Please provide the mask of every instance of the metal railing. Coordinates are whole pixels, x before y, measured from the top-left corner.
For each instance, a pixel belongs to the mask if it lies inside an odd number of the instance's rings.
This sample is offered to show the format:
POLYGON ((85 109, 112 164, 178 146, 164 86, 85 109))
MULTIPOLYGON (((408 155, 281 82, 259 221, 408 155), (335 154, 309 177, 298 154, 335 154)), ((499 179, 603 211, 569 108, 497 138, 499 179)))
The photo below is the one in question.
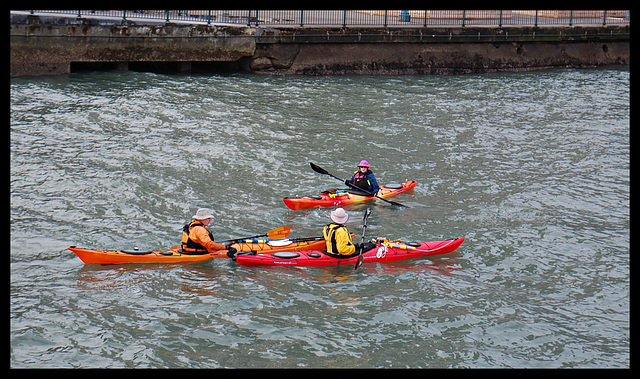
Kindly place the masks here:
POLYGON ((241 26, 280 27, 305 27, 455 27, 478 26, 571 26, 622 25, 630 23, 629 10, 109 10, 25 10, 30 15, 58 15, 64 17, 110 19, 118 21, 153 22, 201 24, 224 24, 241 26))

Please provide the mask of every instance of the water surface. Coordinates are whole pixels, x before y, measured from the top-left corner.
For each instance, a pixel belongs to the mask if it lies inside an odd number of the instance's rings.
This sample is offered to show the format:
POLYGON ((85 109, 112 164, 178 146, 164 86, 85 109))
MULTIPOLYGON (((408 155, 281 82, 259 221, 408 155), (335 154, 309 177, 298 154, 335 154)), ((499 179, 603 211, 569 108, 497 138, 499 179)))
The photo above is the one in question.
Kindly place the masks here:
POLYGON ((625 68, 455 76, 359 76, 291 77, 241 75, 173 75, 137 72, 84 72, 61 77, 11 79, 10 178, 11 201, 10 310, 10 359, 12 368, 229 367, 481 368, 494 367, 559 368, 630 367, 629 179, 630 71, 625 68), (361 159, 369 160, 380 183, 417 179, 416 189, 393 199, 410 207, 400 208, 381 202, 346 207, 351 216, 348 227, 361 238, 364 207, 372 206, 366 236, 418 241, 466 237, 458 252, 436 257, 351 268, 244 267, 225 259, 195 264, 86 266, 66 248, 71 245, 92 248, 165 248, 179 243, 181 227, 200 206, 214 209, 213 233, 218 240, 260 234, 282 225, 290 225, 293 237, 319 235, 331 209, 288 210, 281 198, 312 194, 341 185, 337 180, 311 171, 310 160, 342 179, 350 176, 361 159))

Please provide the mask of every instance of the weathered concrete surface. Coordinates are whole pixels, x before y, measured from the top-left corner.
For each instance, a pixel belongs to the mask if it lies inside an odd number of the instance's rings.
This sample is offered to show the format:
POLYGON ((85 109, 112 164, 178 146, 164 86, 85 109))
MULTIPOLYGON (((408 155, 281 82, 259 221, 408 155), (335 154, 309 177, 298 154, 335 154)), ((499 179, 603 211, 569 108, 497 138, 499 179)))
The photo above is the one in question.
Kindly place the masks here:
POLYGON ((629 65, 629 44, 624 42, 596 43, 573 43, 565 42, 527 43, 505 42, 503 43, 477 43, 449 44, 445 43, 419 44, 344 44, 271 45, 257 51, 249 64, 249 71, 265 73, 317 75, 336 74, 453 74, 480 73, 504 71, 524 71, 562 67, 589 68, 610 65, 629 65))
POLYGON ((108 25, 102 24, 96 25, 80 21, 59 25, 31 21, 29 24, 11 24, 11 41, 10 62, 11 76, 69 74, 71 62, 156 62, 237 61, 243 57, 252 56, 255 50, 255 40, 244 35, 243 28, 223 28, 212 26, 179 26, 168 24, 151 25, 119 24, 108 25))
POLYGON ((119 69, 126 69, 128 62, 183 62, 178 70, 189 70, 191 62, 234 62, 242 69, 249 72, 299 75, 352 74, 452 74, 519 71, 564 67, 580 68, 630 64, 630 26, 584 27, 519 27, 497 28, 493 27, 429 28, 292 28, 268 29, 228 26, 203 26, 166 24, 138 25, 131 22, 99 22, 81 19, 43 20, 33 16, 24 16, 19 20, 12 17, 10 62, 11 76, 52 75, 69 74, 71 62, 115 62, 119 69))
POLYGON ((348 34, 324 34, 320 32, 294 35, 279 33, 272 37, 262 37, 253 56, 245 69, 255 72, 289 74, 323 75, 328 74, 450 74, 481 73, 503 71, 523 71, 563 67, 586 68, 610 65, 628 65, 630 61, 629 27, 559 28, 521 28, 474 28, 403 30, 357 31, 350 30, 348 34))

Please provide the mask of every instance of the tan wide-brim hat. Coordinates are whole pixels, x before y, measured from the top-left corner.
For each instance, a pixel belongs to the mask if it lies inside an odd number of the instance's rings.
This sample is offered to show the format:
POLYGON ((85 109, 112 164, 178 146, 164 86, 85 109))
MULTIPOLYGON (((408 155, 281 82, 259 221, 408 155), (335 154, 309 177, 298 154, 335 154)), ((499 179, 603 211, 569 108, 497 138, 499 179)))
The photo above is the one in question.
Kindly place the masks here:
POLYGON ((193 216, 194 219, 200 220, 209 219, 214 217, 212 214, 210 209, 206 208, 202 208, 197 210, 196 215, 193 216))
POLYGON ((336 208, 335 210, 330 213, 331 220, 339 224, 343 224, 347 222, 349 218, 349 215, 345 212, 343 208, 336 208))

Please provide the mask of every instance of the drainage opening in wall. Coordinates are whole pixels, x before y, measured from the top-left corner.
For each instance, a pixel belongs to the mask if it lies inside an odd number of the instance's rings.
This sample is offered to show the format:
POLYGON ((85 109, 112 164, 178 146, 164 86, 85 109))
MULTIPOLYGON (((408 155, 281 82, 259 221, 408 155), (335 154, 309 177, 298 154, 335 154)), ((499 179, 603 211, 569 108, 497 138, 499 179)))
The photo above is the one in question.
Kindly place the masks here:
POLYGON ((168 74, 185 73, 232 73, 242 71, 239 62, 219 62, 214 62, 71 62, 70 69, 72 73, 77 72, 100 71, 125 71, 148 72, 168 74))

